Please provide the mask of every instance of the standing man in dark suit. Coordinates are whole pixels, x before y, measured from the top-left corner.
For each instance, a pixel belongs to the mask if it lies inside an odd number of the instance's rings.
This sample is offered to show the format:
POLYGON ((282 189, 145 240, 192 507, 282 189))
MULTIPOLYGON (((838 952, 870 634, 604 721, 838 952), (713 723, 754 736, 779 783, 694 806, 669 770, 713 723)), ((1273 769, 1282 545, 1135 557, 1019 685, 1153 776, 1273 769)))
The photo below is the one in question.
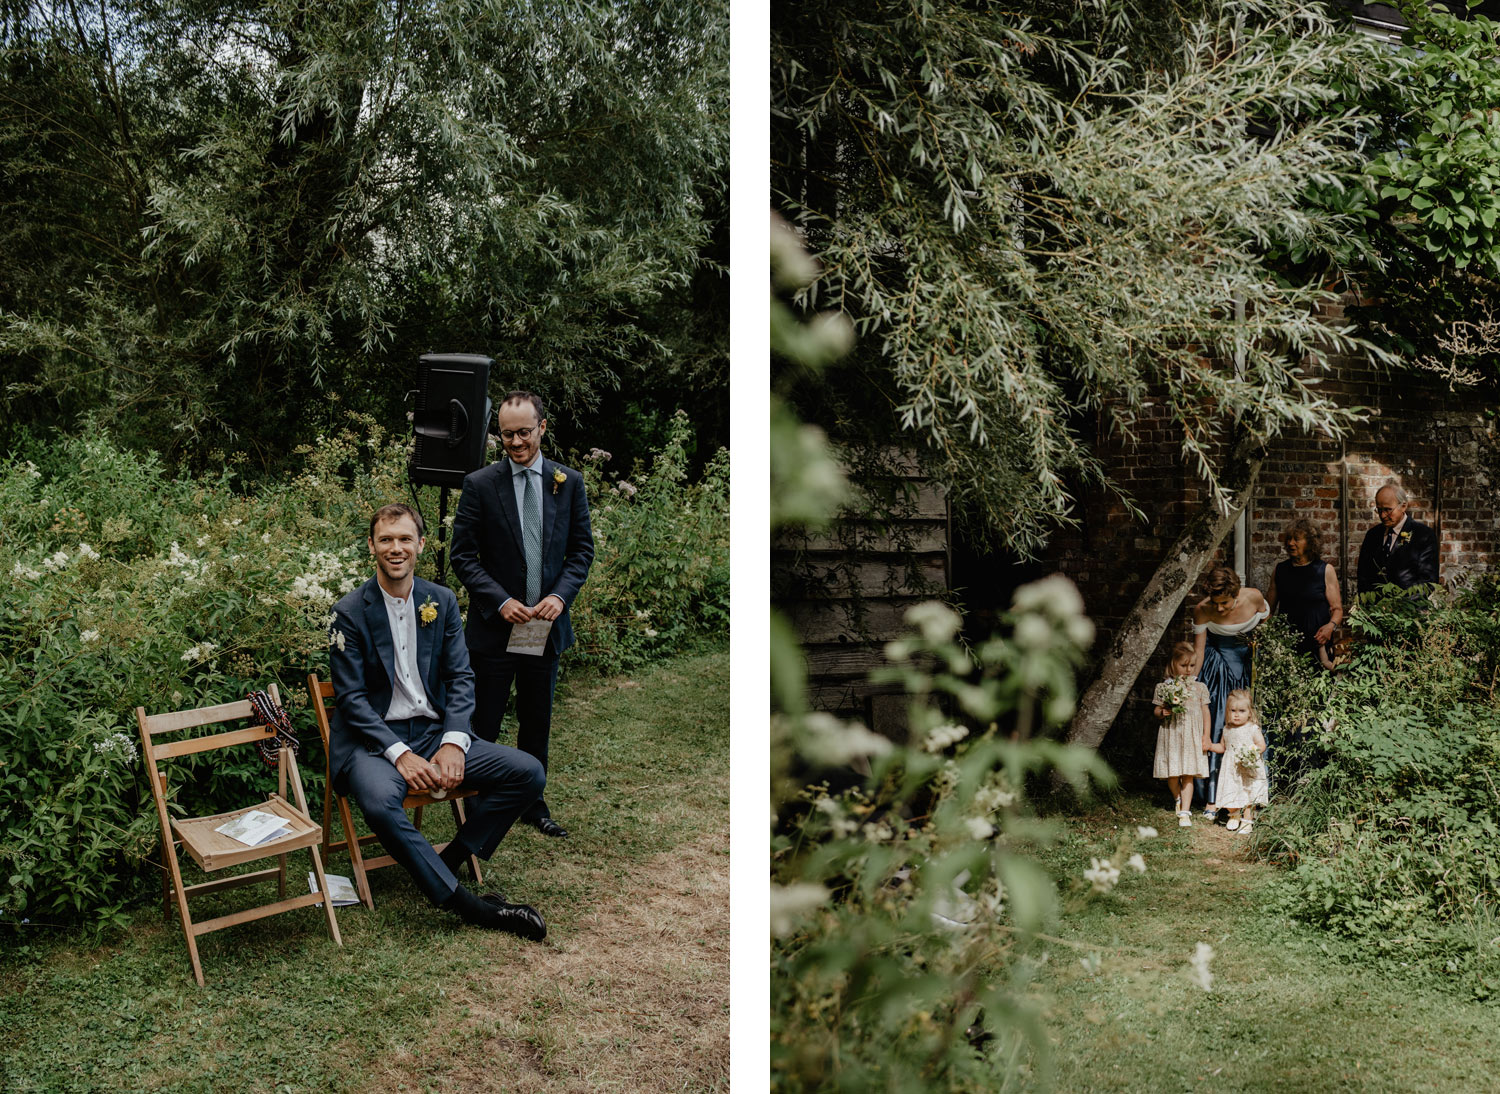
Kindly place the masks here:
MULTIPOLYGON (((517 390, 507 395, 498 408, 501 439, 508 458, 466 476, 455 520, 451 554, 454 571, 471 594, 465 633, 475 672, 475 732, 482 739, 496 741, 514 683, 518 726, 517 747, 547 765, 552 705, 560 656, 575 640, 568 609, 586 580, 594 552, 588 504, 581 473, 542 457, 540 449, 547 423, 539 396, 517 390), (535 621, 551 623, 543 648, 536 654, 508 652, 514 626, 535 621)), ((568 832, 552 818, 546 802, 539 798, 522 817, 546 836, 565 837, 568 832)))
POLYGON ((1435 583, 1439 580, 1438 539, 1432 528, 1407 517, 1408 496, 1398 485, 1388 484, 1380 488, 1375 497, 1375 509, 1380 522, 1368 531, 1360 548, 1357 576, 1357 593, 1366 593, 1383 584, 1392 583, 1404 588, 1420 583, 1435 583))
POLYGON ((473 682, 456 597, 449 589, 415 577, 413 568, 424 544, 421 516, 408 505, 383 506, 371 518, 369 543, 377 574, 336 603, 330 629, 330 669, 337 699, 329 736, 330 768, 335 787, 353 797, 386 850, 401 864, 432 903, 459 915, 465 922, 541 940, 547 931, 543 919, 531 906, 507 903, 495 894, 475 895, 456 880, 460 866, 471 854, 487 860, 516 819, 539 798, 546 779, 540 763, 519 750, 474 739, 469 726, 474 704, 473 682), (440 855, 413 825, 401 803, 409 791, 461 788, 478 790, 453 841, 440 855))

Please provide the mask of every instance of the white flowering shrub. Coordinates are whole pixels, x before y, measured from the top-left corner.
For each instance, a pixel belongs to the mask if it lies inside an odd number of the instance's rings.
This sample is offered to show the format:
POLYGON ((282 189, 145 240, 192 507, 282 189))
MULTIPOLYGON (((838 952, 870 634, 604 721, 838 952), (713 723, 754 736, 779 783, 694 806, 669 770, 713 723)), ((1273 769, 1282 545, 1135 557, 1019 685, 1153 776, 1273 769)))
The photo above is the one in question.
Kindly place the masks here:
MULTIPOLYGON (((1073 712, 1073 675, 1092 632, 1073 586, 1057 577, 1019 589, 1004 632, 971 649, 960 644, 960 616, 939 603, 918 605, 907 614, 915 632, 888 645, 896 664, 880 676, 902 683, 909 697, 910 740, 899 744, 815 712, 783 712, 772 719, 774 796, 777 826, 772 842, 772 1084, 782 1089, 989 1089, 1019 1059, 1044 1068, 1048 1047, 1024 986, 1041 930, 1055 927, 1064 909, 1055 884, 1033 858, 1039 823, 1027 810, 1025 787, 1042 774, 1058 770, 1076 784, 1113 778, 1094 751, 1070 748, 1043 735, 1073 712), (845 789, 835 791, 833 777, 808 787, 793 778, 797 769, 841 767, 845 789), (869 776, 848 787, 850 761, 867 765, 869 776)), ((1095 859, 1083 876, 1093 894, 1106 894, 1121 882, 1122 871, 1145 873, 1145 858, 1123 846, 1111 860, 1095 859)))
POLYGON ((655 654, 676 648, 695 634, 727 635, 729 618, 729 466, 727 449, 712 457, 697 483, 686 479, 687 447, 692 441, 692 425, 680 411, 672 418, 665 446, 631 482, 617 479, 609 467, 611 453, 596 448, 573 462, 583 473, 591 508, 596 554, 590 577, 570 610, 579 641, 569 659, 613 673, 642 663, 655 654))

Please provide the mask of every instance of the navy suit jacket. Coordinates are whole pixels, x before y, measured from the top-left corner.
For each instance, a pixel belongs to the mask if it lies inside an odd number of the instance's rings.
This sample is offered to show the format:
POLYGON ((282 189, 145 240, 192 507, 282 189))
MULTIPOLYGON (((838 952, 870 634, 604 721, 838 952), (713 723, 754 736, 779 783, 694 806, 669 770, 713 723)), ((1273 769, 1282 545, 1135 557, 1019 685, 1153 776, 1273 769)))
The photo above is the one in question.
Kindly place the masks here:
MULTIPOLYGON (((359 748, 377 755, 402 739, 384 721, 394 690, 395 653, 386 606, 374 576, 336 603, 330 631, 330 675, 335 689, 336 707, 330 722, 330 770, 337 781, 359 748)), ((417 666, 425 694, 441 720, 443 732, 461 732, 472 737, 470 722, 474 708, 473 680, 456 597, 451 590, 420 578, 414 578, 412 602, 418 609, 431 598, 439 611, 432 623, 417 625, 417 666)))
POLYGON ((1405 589, 1417 583, 1436 583, 1439 579, 1438 545, 1437 536, 1430 527, 1408 518, 1401 531, 1404 540, 1399 539, 1388 558, 1382 559, 1382 543, 1387 531, 1384 525, 1377 524, 1368 531, 1361 545, 1358 562, 1357 593, 1366 593, 1385 583, 1393 583, 1405 589))
MULTIPOLYGON (((500 608, 510 597, 525 603, 526 569, 519 511, 512 481, 511 461, 507 458, 466 476, 453 527, 451 557, 453 569, 471 595, 465 636, 471 651, 502 652, 508 643, 511 627, 500 615, 500 608)), ((541 465, 543 520, 541 597, 557 595, 565 606, 549 632, 547 654, 557 656, 575 641, 569 609, 587 577, 594 553, 588 503, 581 473, 543 457, 541 465)))

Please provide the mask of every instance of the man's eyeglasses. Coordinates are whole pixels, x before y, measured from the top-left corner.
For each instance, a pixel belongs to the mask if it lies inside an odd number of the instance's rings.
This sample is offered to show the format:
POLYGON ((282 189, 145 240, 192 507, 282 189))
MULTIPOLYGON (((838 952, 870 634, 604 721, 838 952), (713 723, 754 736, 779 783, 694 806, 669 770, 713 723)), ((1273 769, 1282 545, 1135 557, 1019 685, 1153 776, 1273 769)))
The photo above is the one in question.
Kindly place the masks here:
POLYGON ((1388 514, 1394 512, 1397 507, 1385 507, 1376 505, 1373 510, 1379 515, 1383 516, 1388 514))
POLYGON ((507 442, 518 438, 524 441, 528 439, 536 429, 534 427, 515 430, 502 430, 500 434, 501 438, 507 442))

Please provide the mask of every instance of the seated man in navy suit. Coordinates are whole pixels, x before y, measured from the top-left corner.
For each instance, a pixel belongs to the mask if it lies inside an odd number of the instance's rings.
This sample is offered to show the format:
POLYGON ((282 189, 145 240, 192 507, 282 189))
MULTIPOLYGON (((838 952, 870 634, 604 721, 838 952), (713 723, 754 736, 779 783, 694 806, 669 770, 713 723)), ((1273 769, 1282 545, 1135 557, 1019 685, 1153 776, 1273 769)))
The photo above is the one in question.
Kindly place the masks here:
POLYGON ((1438 542, 1436 534, 1431 528, 1407 516, 1408 495, 1398 485, 1388 484, 1378 490, 1375 497, 1375 510, 1380 522, 1368 531, 1360 547, 1357 575, 1357 593, 1367 593, 1384 584, 1395 584, 1404 589, 1420 583, 1436 583, 1439 579, 1438 542))
POLYGON ((330 632, 330 664, 337 705, 331 722, 330 767, 335 787, 352 795, 384 847, 406 870, 431 902, 460 916, 465 922, 541 941, 547 931, 542 917, 531 906, 507 903, 496 894, 476 895, 457 881, 458 868, 471 854, 487 860, 517 818, 539 798, 546 779, 541 763, 519 750, 476 739, 469 728, 474 704, 473 679, 456 599, 451 590, 415 577, 414 566, 424 544, 421 516, 408 505, 383 506, 371 518, 369 544, 377 574, 337 602, 330 632), (475 788, 465 821, 441 856, 416 828, 401 805, 408 792, 475 788))

